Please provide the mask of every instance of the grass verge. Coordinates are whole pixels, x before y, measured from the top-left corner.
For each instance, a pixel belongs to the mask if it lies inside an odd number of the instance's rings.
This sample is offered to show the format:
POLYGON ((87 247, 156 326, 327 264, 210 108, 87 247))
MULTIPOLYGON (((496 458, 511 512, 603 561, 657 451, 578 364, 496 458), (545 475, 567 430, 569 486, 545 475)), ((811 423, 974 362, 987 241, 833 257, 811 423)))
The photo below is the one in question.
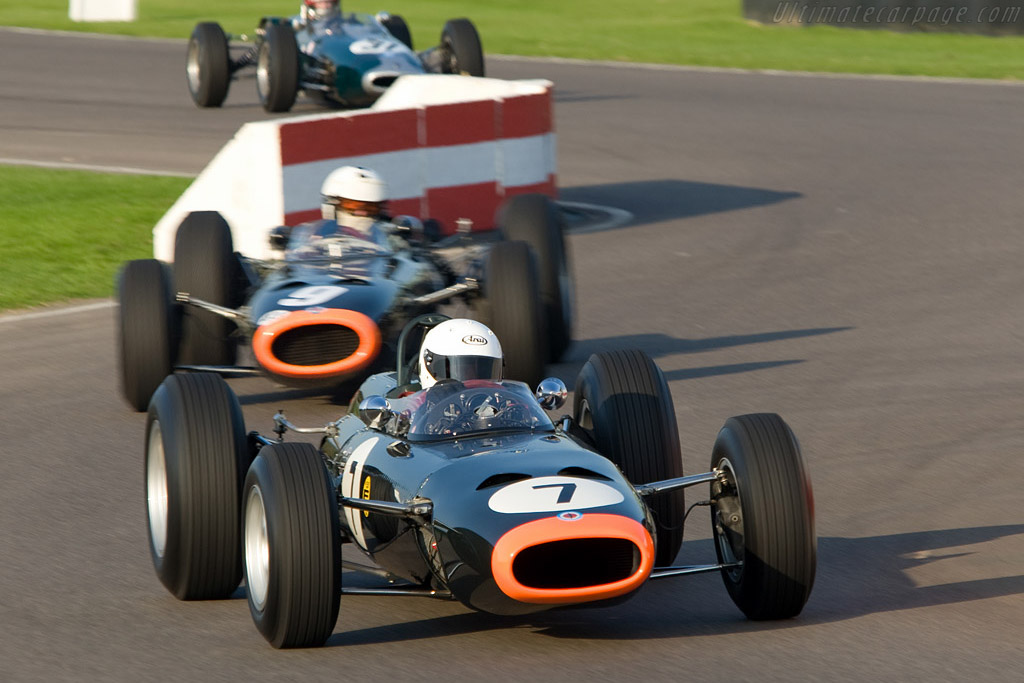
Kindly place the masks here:
MULTIPOLYGON (((487 53, 766 69, 1024 79, 1024 37, 994 37, 931 32, 906 33, 825 27, 800 28, 754 24, 743 19, 740 0, 646 0, 634 4, 617 0, 488 0, 471 4, 462 0, 342 0, 346 11, 376 12, 380 9, 403 15, 412 30, 416 46, 421 49, 436 43, 445 19, 468 15, 479 29, 487 53)), ((259 17, 297 13, 299 0, 222 0, 212 6, 204 0, 138 0, 139 21, 131 23, 76 24, 68 18, 68 0, 38 0, 34 3, 12 3, 0 8, 0 25, 152 36, 186 38, 197 20, 217 20, 231 33, 250 33, 259 17)))
POLYGON ((114 277, 125 259, 152 257, 152 227, 191 182, 188 178, 139 176, 43 169, 15 166, 0 166, 0 246, 0 311, 74 299, 112 296, 114 277))

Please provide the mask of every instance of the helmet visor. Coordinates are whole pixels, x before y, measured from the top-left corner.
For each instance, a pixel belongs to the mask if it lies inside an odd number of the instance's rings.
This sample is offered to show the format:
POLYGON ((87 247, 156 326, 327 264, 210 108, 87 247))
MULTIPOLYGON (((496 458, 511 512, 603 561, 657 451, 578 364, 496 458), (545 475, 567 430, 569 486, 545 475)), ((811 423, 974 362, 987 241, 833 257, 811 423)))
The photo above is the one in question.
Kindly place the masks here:
POLYGON ((337 208, 352 215, 376 217, 383 213, 385 206, 385 202, 375 202, 356 200, 345 198, 341 198, 337 200, 337 208))
POLYGON ((445 379, 454 379, 462 381, 478 379, 500 380, 502 376, 502 359, 488 356, 447 356, 434 354, 427 351, 424 356, 428 372, 438 381, 445 379))

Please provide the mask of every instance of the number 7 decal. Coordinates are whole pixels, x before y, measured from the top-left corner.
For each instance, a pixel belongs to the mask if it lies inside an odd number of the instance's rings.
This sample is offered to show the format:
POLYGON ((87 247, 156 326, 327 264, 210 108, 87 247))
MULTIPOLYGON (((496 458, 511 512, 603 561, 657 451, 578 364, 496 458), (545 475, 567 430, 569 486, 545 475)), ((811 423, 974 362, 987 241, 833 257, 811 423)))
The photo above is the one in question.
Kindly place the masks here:
POLYGON ((561 488, 556 504, 565 504, 570 502, 577 487, 575 483, 566 482, 564 483, 557 483, 538 485, 533 486, 533 490, 537 490, 549 488, 561 488))

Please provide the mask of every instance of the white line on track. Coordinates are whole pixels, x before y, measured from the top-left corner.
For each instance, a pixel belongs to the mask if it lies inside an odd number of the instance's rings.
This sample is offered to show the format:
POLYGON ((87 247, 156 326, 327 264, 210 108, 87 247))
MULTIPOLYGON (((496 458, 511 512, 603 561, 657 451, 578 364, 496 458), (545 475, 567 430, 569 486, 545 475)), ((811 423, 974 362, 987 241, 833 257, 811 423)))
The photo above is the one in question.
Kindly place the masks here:
POLYGON ((73 170, 99 172, 119 174, 140 175, 165 176, 188 178, 194 178, 195 174, 177 172, 162 170, 144 169, 129 167, 98 165, 64 162, 51 162, 27 159, 5 158, 0 157, 0 165, 26 166, 62 170, 73 170))
MULTIPOLYGON (((488 54, 486 58, 501 61, 529 62, 657 71, 667 71, 700 73, 832 79, 846 79, 904 82, 962 84, 1014 87, 1024 87, 1024 81, 991 79, 883 74, 866 74, 835 72, 793 71, 706 66, 661 64, 638 62, 621 62, 605 60, 589 60, 569 58, 520 56, 514 55, 488 54)), ((142 41, 185 44, 188 39, 159 38, 104 34, 69 31, 60 31, 15 27, 0 27, 0 32, 6 31, 36 35, 47 35, 128 41, 142 41)))
POLYGON ((74 306, 7 315, 0 314, 0 324, 22 322, 22 321, 55 317, 79 313, 112 308, 116 303, 112 300, 106 300, 106 301, 74 306))
POLYGON ((488 59, 499 61, 531 62, 583 66, 598 66, 611 68, 653 71, 704 73, 712 74, 757 75, 777 77, 817 78, 826 79, 846 79, 880 81, 962 84, 1019 87, 1024 87, 1024 81, 977 78, 944 77, 915 75, 869 74, 838 72, 793 71, 770 69, 745 69, 745 68, 627 62, 550 57, 515 56, 510 55, 487 55, 488 59))

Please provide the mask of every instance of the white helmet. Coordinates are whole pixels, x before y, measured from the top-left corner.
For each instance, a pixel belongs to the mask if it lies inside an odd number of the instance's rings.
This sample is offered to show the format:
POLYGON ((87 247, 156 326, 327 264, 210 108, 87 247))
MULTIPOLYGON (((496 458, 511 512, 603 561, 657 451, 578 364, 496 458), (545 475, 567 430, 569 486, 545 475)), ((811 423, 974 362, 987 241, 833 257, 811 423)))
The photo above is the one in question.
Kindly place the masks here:
POLYGON ((426 389, 444 379, 454 379, 462 381, 474 379, 484 379, 500 381, 502 377, 503 356, 499 340, 487 326, 477 321, 466 319, 451 319, 439 324, 428 331, 422 342, 419 357, 419 372, 421 388, 426 389))
POLYGON ((354 216, 366 216, 377 218, 383 214, 388 196, 388 186, 380 175, 368 168, 357 166, 344 166, 333 171, 325 179, 321 187, 323 218, 336 218, 336 212, 341 211, 354 216))

